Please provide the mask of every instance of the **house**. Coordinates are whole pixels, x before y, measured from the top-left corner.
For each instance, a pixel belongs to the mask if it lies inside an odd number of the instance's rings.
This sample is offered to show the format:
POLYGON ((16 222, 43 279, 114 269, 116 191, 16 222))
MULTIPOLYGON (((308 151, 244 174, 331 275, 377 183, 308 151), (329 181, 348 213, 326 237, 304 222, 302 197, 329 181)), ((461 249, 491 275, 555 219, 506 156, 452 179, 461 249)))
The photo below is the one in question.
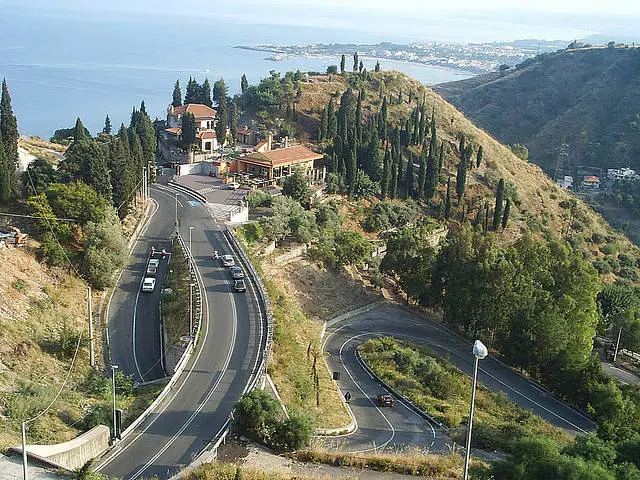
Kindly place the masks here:
POLYGON ((237 131, 236 141, 242 145, 254 146, 257 142, 257 132, 248 128, 248 127, 244 126, 243 128, 238 128, 237 131))
POLYGON ((272 139, 270 135, 267 140, 258 144, 255 148, 256 152, 237 159, 237 173, 244 174, 254 177, 258 177, 268 180, 273 184, 278 184, 286 177, 292 174, 295 169, 302 169, 308 178, 315 180, 324 180, 324 167, 317 166, 316 162, 322 159, 323 155, 315 152, 303 145, 289 146, 286 138, 283 148, 272 149, 272 139))
POLYGON ((581 185, 583 189, 592 190, 596 190, 600 188, 600 180, 597 176, 591 175, 586 175, 588 176, 584 176, 583 181, 581 185))
POLYGON ((557 179, 557 184, 561 186, 562 188, 571 190, 573 187, 573 183, 574 181, 573 176, 570 176, 564 175, 562 179, 557 179))
POLYGON ((638 180, 640 177, 636 172, 628 167, 617 169, 607 169, 607 178, 611 180, 632 181, 638 180))
POLYGON ((215 109, 203 104, 186 104, 188 105, 176 106, 170 105, 167 110, 167 116, 166 127, 160 140, 159 145, 161 154, 166 157, 171 155, 181 145, 182 123, 183 116, 188 113, 193 115, 195 119, 196 133, 195 144, 202 153, 207 154, 213 154, 219 147, 215 130, 215 126, 217 121, 216 117, 217 113, 215 109))

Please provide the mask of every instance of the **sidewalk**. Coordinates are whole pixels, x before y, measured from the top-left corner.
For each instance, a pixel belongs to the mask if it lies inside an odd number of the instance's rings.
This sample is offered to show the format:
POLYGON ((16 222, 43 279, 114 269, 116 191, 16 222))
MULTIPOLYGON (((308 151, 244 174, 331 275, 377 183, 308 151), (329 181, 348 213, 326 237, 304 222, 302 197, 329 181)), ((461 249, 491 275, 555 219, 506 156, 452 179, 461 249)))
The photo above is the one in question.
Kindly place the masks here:
MULTIPOLYGON (((23 478, 22 462, 22 458, 14 456, 9 457, 0 454, 0 480, 14 480, 23 478)), ((55 470, 49 470, 29 464, 28 469, 29 480, 60 480, 61 477, 57 475, 55 470)))

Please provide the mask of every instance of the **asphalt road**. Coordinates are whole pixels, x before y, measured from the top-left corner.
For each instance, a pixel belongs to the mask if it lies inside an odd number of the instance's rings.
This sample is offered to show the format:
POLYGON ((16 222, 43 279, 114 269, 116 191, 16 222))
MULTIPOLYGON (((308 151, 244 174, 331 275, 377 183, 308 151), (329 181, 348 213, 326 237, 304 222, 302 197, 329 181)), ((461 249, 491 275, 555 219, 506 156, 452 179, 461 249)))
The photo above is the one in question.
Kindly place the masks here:
MULTIPOLYGON (((197 347, 189 362, 177 381, 173 390, 139 426, 97 463, 100 472, 127 480, 156 475, 161 479, 167 478, 191 462, 225 426, 228 414, 244 391, 259 360, 259 349, 265 335, 259 307, 253 285, 247 281, 247 293, 233 293, 229 272, 211 257, 212 250, 217 249, 221 254, 232 253, 229 245, 207 206, 180 194, 179 216, 183 238, 188 243, 190 226, 194 226, 192 233, 192 248, 199 281, 203 289, 203 322, 197 347)), ((166 187, 152 187, 153 198, 162 203, 162 197, 173 205, 169 208, 163 203, 154 216, 151 224, 173 222, 175 211, 175 193, 166 187)))
MULTIPOLYGON (((342 449, 349 451, 360 451, 382 446, 401 448, 412 445, 441 450, 447 442, 444 433, 436 424, 427 422, 406 407, 397 403, 393 408, 380 408, 375 405, 377 395, 384 392, 384 388, 372 379, 356 358, 355 350, 359 344, 372 337, 391 336, 426 346, 437 354, 446 358, 468 375, 472 375, 474 357, 471 352, 471 344, 454 335, 436 323, 398 307, 386 306, 379 309, 359 315, 336 325, 328 330, 325 346, 329 367, 335 371, 341 371, 341 379, 338 383, 343 393, 348 391, 353 395, 350 403, 359 427, 356 433, 334 441, 342 449)), ((596 430, 594 423, 580 413, 556 399, 543 389, 522 377, 492 357, 488 357, 481 361, 479 369, 479 382, 491 390, 504 392, 516 403, 542 417, 573 435, 596 430)))

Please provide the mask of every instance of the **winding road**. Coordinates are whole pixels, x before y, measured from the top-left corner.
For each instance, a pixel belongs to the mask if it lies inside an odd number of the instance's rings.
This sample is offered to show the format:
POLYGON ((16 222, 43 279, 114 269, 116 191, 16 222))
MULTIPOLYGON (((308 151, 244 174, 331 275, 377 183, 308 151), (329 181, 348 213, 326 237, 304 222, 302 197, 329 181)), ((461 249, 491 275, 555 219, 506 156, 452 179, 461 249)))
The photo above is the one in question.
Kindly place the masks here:
MULTIPOLYGON (((247 280, 247 293, 234 293, 228 271, 210 257, 212 250, 235 254, 207 205, 179 192, 178 197, 181 232, 188 242, 189 226, 194 226, 192 233, 193 258, 203 298, 203 320, 198 343, 192 356, 170 392, 147 417, 101 459, 97 463, 97 469, 102 473, 127 480, 157 476, 161 479, 170 477, 197 457, 226 426, 228 414, 245 390, 258 368, 265 336, 263 317, 253 283, 247 280)), ((151 244, 160 249, 174 231, 175 190, 159 185, 151 187, 151 196, 158 206, 132 254, 130 264, 120 279, 109 310, 109 320, 115 324, 109 329, 113 362, 119 362, 122 369, 146 381, 165 375, 160 367, 159 328, 157 305, 154 295, 138 295, 140 280, 151 244)))
MULTIPOLYGON (((466 374, 471 376, 474 360, 469 343, 453 334, 435 322, 399 307, 388 305, 343 321, 328 329, 324 347, 327 361, 331 370, 341 372, 339 386, 342 392, 350 391, 351 397, 350 405, 358 424, 358 431, 329 441, 334 447, 351 452, 360 452, 385 447, 399 450, 409 446, 418 446, 435 451, 443 451, 450 442, 444 429, 435 422, 424 418, 400 401, 392 408, 378 407, 375 402, 376 396, 386 390, 367 371, 356 356, 357 346, 371 338, 390 336, 422 345, 450 361, 466 374)), ((479 382, 491 390, 504 392, 513 401, 573 435, 595 431, 595 424, 582 414, 553 397, 550 393, 523 377, 492 357, 488 357, 481 361, 479 369, 479 382)))

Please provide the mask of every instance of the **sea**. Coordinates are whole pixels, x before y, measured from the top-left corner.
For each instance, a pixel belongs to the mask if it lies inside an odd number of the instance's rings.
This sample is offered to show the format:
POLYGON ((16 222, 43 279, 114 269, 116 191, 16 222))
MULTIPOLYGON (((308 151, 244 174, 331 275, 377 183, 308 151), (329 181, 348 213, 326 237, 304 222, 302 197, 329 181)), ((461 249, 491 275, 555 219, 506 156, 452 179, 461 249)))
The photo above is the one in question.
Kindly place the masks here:
MULTIPOLYGON (((495 41, 522 38, 576 38, 595 32, 587 28, 579 29, 542 23, 537 30, 507 19, 500 24, 476 18, 443 17, 436 23, 433 19, 406 17, 404 21, 375 12, 368 17, 356 12, 317 9, 297 10, 289 6, 285 16, 257 4, 231 4, 220 10, 216 2, 196 3, 202 10, 186 8, 191 0, 180 2, 115 2, 120 8, 96 8, 104 2, 50 2, 41 0, 23 1, 0 0, 0 77, 6 78, 21 134, 50 138, 56 129, 72 127, 79 116, 93 135, 102 130, 106 114, 110 116, 115 130, 122 123, 128 124, 132 108, 143 100, 151 117, 165 118, 175 81, 179 79, 184 91, 188 78, 193 77, 202 82, 207 76, 211 83, 223 77, 232 95, 240 90, 240 76, 245 74, 251 84, 256 84, 271 71, 325 71, 328 65, 339 64, 339 58, 323 57, 318 58, 296 57, 273 61, 270 53, 233 48, 239 45, 338 43, 377 43, 385 41, 408 43, 419 41, 495 41), (158 6, 174 5, 174 10, 158 11, 158 6), (145 9, 141 5, 157 5, 145 9)), ((381 59, 382 68, 404 71, 427 85, 468 78, 472 73, 381 59)), ((370 70, 374 68, 375 59, 364 59, 364 66, 370 70)))

